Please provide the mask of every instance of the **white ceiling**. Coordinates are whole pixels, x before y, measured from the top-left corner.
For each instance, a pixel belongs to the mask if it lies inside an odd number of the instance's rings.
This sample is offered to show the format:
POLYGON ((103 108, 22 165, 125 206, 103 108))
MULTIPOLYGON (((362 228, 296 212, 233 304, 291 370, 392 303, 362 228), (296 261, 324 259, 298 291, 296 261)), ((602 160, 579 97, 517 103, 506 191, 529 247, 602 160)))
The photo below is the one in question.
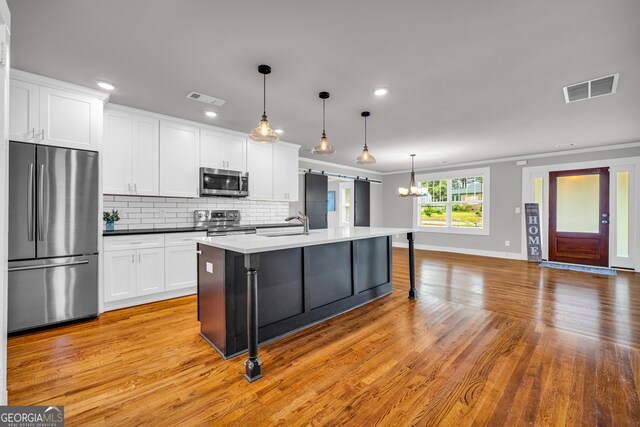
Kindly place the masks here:
POLYGON ((371 169, 382 172, 409 168, 409 153, 417 153, 417 168, 558 150, 555 145, 577 143, 579 148, 640 141, 640 2, 636 0, 444 1, 370 1, 362 0, 287 1, 69 0, 43 1, 8 0, 12 16, 12 67, 94 88, 98 77, 117 83, 111 102, 247 132, 258 124, 262 110, 262 80, 256 66, 266 62, 274 70, 267 80, 267 110, 272 126, 286 130, 281 139, 303 145, 302 156, 353 166, 363 143, 362 110, 371 110, 368 129, 370 151, 379 160, 371 169), (617 72, 621 73, 616 95, 566 105, 563 99, 562 86, 617 72), (338 153, 320 158, 308 152, 319 140, 321 132, 321 104, 317 92, 325 90, 332 94, 327 103, 327 134, 338 153), (228 101, 214 120, 203 116, 205 105, 184 98, 193 89, 228 101), (372 95, 373 88, 386 85, 391 92, 381 99, 372 95))

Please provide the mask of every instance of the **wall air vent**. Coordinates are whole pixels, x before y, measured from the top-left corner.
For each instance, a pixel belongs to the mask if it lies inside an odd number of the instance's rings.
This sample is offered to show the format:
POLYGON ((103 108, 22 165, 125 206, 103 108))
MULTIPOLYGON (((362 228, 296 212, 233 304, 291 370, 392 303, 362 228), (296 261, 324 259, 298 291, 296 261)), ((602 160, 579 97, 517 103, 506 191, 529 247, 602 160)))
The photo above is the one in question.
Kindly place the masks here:
POLYGON ((598 78, 592 80, 571 85, 563 88, 565 102, 570 103, 583 100, 611 94, 616 92, 619 75, 618 73, 612 75, 598 78))
POLYGON ((223 106, 226 102, 226 100, 221 99, 193 91, 186 95, 187 99, 201 102, 218 107, 223 106))

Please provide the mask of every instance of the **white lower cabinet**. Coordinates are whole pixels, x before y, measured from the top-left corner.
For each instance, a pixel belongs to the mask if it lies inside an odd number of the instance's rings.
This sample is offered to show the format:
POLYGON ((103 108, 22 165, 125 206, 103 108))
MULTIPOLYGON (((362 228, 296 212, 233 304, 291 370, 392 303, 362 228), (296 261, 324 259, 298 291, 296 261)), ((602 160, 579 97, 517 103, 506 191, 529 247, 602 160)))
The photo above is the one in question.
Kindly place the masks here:
MULTIPOLYGON (((104 300, 106 304, 117 302, 116 306, 110 309, 131 306, 178 296, 175 292, 197 286, 197 265, 196 244, 193 239, 206 236, 206 232, 176 233, 105 237, 103 246, 104 266, 103 284, 104 292, 104 300)), ((111 307, 106 306, 107 311, 111 307)))
POLYGON ((135 258, 136 254, 136 250, 121 250, 123 251, 104 252, 104 287, 105 291, 104 296, 105 302, 116 301, 124 299, 131 298, 136 296, 136 279, 137 281, 135 258))
POLYGON ((192 244, 186 245, 170 247, 165 247, 165 266, 164 266, 166 290, 181 289, 197 285, 197 266, 196 245, 192 244))
POLYGON ((164 248, 153 248, 151 249, 142 249, 137 251, 137 270, 136 279, 137 296, 152 294, 165 291, 165 287, 164 278, 165 278, 164 269, 164 248))

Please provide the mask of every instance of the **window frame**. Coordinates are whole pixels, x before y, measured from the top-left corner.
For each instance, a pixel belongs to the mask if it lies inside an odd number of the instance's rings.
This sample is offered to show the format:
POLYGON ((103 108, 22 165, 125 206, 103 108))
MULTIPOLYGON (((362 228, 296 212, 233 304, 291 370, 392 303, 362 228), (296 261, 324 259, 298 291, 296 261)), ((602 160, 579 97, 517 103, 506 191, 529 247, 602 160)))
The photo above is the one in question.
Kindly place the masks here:
POLYGON ((351 212, 351 202, 352 186, 350 182, 341 182, 339 185, 340 198, 339 207, 339 227, 347 227, 351 226, 352 217, 351 212), (345 194, 347 189, 349 190, 349 200, 346 200, 345 194), (347 205, 349 208, 349 213, 350 214, 346 215, 346 209, 347 205))
POLYGON ((451 192, 451 180, 454 178, 476 177, 481 176, 483 179, 483 189, 482 212, 483 226, 480 228, 443 226, 431 226, 421 225, 421 210, 419 201, 419 197, 415 197, 413 203, 413 226, 419 230, 419 232, 474 235, 490 235, 490 167, 473 169, 445 171, 420 174, 416 175, 416 182, 442 180, 447 180, 447 202, 441 202, 447 206, 447 223, 450 223, 452 215, 452 208, 453 203, 451 192))

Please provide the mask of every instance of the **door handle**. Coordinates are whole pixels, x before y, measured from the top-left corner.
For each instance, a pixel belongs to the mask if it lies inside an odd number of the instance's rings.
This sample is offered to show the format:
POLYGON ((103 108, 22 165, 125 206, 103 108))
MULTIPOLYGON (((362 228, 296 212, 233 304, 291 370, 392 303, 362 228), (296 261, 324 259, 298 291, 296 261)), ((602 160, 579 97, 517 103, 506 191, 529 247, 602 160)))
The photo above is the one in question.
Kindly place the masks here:
POLYGON ((134 188, 134 193, 137 194, 137 183, 135 183, 133 184, 134 188))
POLYGON ((34 270, 41 269, 45 269, 61 267, 66 267, 80 265, 88 264, 90 260, 82 260, 73 262, 56 264, 42 265, 33 266, 15 267, 7 269, 9 272, 18 271, 34 270))
POLYGON ((138 253, 138 262, 141 262, 141 255, 142 254, 138 253))
POLYGON ((28 199, 27 204, 27 217, 28 237, 28 241, 33 241, 34 239, 33 231, 34 209, 33 191, 34 181, 34 164, 29 162, 28 171, 28 182, 27 195, 28 199))
POLYGON ((38 209, 37 207, 38 215, 38 238, 41 242, 45 239, 43 237, 44 219, 43 211, 44 209, 44 173, 45 165, 40 163, 39 183, 38 188, 38 209))
POLYGON ((601 223, 604 224, 608 224, 609 223, 608 220, 602 220, 601 223))

